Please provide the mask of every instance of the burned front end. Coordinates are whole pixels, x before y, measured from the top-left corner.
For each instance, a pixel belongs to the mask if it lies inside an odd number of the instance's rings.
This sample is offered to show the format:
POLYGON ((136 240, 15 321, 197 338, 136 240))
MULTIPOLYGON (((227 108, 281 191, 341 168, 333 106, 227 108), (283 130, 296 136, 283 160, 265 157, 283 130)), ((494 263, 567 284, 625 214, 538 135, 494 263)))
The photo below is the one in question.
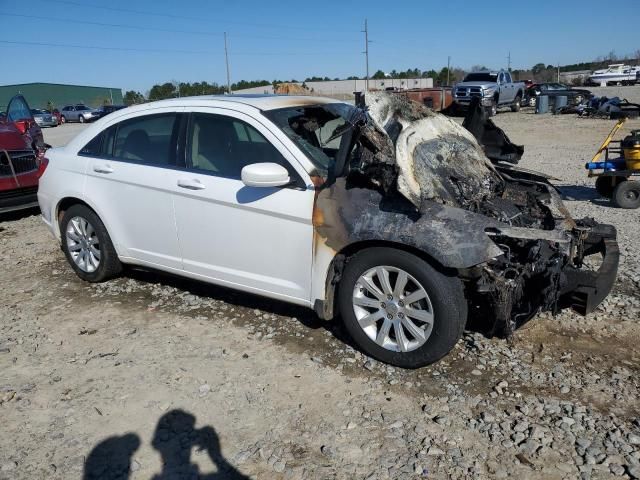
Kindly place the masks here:
POLYGON ((534 215, 525 219, 526 213, 502 219, 501 224, 485 227, 485 232, 501 250, 502 254, 468 271, 469 297, 477 315, 476 322, 481 322, 490 334, 510 335, 516 327, 531 319, 538 312, 549 311, 555 314, 561 309, 569 307, 584 315, 592 312, 610 291, 616 277, 619 255, 614 226, 595 223, 592 219, 573 220, 563 216, 564 210, 558 210, 560 200, 553 187, 541 181, 510 176, 507 191, 518 189, 520 200, 510 202, 524 212, 537 211, 545 216, 534 215))
MULTIPOLYGON (((574 220, 567 211, 558 192, 545 176, 515 166, 523 155, 523 147, 514 145, 501 130, 491 121, 478 103, 472 105, 462 127, 450 119, 395 97, 376 94, 369 97, 368 108, 374 122, 388 134, 393 147, 398 174, 395 186, 423 215, 430 211, 429 204, 436 203, 447 209, 462 209, 473 214, 473 220, 466 223, 468 239, 477 238, 479 228, 499 248, 501 253, 475 265, 457 269, 467 284, 471 312, 476 323, 479 319, 491 334, 508 334, 542 310, 556 313, 567 306, 584 315, 592 312, 610 291, 616 278, 619 256, 615 227, 595 223, 592 219, 574 220)), ((370 177, 376 168, 363 160, 351 170, 365 170, 370 177)))

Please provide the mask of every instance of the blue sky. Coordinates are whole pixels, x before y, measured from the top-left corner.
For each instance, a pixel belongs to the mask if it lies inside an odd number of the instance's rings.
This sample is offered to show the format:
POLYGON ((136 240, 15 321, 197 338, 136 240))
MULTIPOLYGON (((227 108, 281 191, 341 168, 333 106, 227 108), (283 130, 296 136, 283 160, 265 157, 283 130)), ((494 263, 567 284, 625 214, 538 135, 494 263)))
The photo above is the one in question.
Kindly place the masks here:
POLYGON ((612 51, 621 56, 640 49, 635 26, 640 24, 640 0, 556 0, 479 2, 475 0, 439 1, 421 0, 353 2, 349 0, 316 2, 281 0, 260 1, 176 0, 31 0, 24 2, 0 0, 0 56, 4 64, 0 81, 4 84, 42 81, 118 87, 146 92, 153 84, 172 80, 226 83, 223 32, 228 31, 232 82, 242 79, 301 79, 315 75, 338 77, 364 74, 364 56, 363 21, 368 18, 370 37, 370 71, 415 68, 424 70, 444 67, 450 54, 453 66, 466 68, 479 63, 494 68, 506 67, 506 55, 511 52, 512 68, 527 68, 539 62, 564 64, 589 60, 612 51), (32 42, 27 45, 7 42, 32 42))

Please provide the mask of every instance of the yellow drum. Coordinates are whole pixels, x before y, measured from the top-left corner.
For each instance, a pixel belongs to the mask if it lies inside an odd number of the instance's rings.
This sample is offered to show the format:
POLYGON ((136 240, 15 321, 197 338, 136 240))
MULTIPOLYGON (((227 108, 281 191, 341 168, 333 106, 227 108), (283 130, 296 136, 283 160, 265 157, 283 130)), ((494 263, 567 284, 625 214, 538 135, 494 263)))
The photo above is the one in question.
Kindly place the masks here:
POLYGON ((623 155, 628 169, 640 169, 640 130, 633 130, 630 135, 624 138, 622 142, 623 155))

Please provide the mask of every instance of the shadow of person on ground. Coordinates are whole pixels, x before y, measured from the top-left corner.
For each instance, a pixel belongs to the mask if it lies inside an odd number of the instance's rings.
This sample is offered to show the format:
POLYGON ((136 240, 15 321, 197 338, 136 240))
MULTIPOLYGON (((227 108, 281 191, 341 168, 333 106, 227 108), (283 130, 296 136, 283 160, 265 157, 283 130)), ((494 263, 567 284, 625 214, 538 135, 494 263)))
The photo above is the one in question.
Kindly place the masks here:
POLYGON ((104 440, 94 447, 85 462, 85 466, 83 480, 93 480, 98 479, 103 480, 123 480, 128 478, 131 467, 131 461, 134 454, 140 446, 140 439, 135 433, 129 433, 122 436, 113 436, 104 440))
MULTIPOLYGON (((249 480, 249 478, 238 471, 222 456, 219 438, 213 427, 209 426, 195 429, 196 417, 182 410, 177 409, 168 412, 159 419, 151 444, 160 453, 162 460, 162 469, 160 473, 150 477, 154 480, 198 479, 203 480, 249 480), (216 473, 201 473, 198 465, 190 461, 193 448, 206 452, 210 459, 217 469, 216 473)), ((99 443, 91 452, 86 460, 83 480, 105 479, 112 480, 128 480, 133 456, 140 445, 140 438, 135 434, 130 433, 125 435, 111 437, 99 443)))

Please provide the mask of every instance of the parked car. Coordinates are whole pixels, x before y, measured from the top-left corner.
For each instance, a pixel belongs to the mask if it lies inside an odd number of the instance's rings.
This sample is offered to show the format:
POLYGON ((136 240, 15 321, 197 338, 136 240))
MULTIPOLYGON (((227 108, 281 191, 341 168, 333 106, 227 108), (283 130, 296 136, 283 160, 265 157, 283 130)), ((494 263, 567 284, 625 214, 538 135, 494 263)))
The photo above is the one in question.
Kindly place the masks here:
POLYGON ((63 123, 61 112, 56 108, 52 110, 51 113, 56 119, 58 124, 59 125, 63 123))
POLYGON ((71 122, 78 122, 82 123, 89 122, 96 120, 99 116, 95 109, 91 109, 85 105, 79 104, 77 105, 67 105, 61 109, 61 117, 62 123, 71 122))
POLYGON ((5 115, 0 116, 0 213, 34 207, 38 205, 37 197, 38 179, 46 165, 47 160, 42 157, 46 146, 43 139, 42 131, 35 120, 25 99, 20 95, 12 98, 9 103, 5 115))
POLYGON ((58 122, 56 117, 49 112, 45 110, 41 109, 31 109, 31 112, 36 123, 41 127, 58 127, 58 122))
POLYGON ((122 109, 126 108, 126 105, 105 105, 95 110, 96 118, 101 118, 109 114, 122 109))
POLYGON ((567 96, 570 103, 575 104, 580 104, 586 99, 590 99, 593 95, 589 90, 574 88, 565 84, 550 82, 548 83, 544 83, 534 84, 526 90, 525 99, 525 103, 530 106, 535 106, 536 99, 539 95, 556 96, 567 96))
POLYGON ((123 263, 147 267, 312 308, 324 320, 339 315, 358 346, 370 356, 398 366, 413 368, 432 363, 448 353, 461 337, 469 311, 477 321, 485 315, 492 329, 508 329, 542 311, 571 307, 583 313, 592 312, 612 287, 618 262, 615 228, 569 217, 559 195, 543 176, 509 166, 488 167, 490 158, 514 158, 501 146, 523 155, 493 123, 486 155, 470 130, 396 94, 378 93, 367 110, 333 100, 303 96, 234 96, 178 98, 136 106, 108 115, 86 129, 64 147, 51 149, 38 194, 43 219, 58 241, 72 269, 84 281, 101 282, 120 273, 123 263), (583 257, 594 254, 604 256, 599 271, 584 268, 583 257), (406 183, 406 173, 429 176, 431 182, 406 183), (435 196, 410 194, 416 188, 435 188, 435 196), (431 154, 433 164, 423 162, 431 154))
POLYGON ((509 71, 502 71, 494 72, 484 71, 482 72, 473 72, 468 74, 461 83, 456 84, 453 89, 453 99, 456 106, 464 108, 468 107, 473 97, 480 97, 482 101, 482 105, 487 108, 491 116, 495 115, 499 106, 510 106, 511 110, 515 112, 520 109, 522 99, 524 98, 525 84, 522 82, 513 82, 509 71))

